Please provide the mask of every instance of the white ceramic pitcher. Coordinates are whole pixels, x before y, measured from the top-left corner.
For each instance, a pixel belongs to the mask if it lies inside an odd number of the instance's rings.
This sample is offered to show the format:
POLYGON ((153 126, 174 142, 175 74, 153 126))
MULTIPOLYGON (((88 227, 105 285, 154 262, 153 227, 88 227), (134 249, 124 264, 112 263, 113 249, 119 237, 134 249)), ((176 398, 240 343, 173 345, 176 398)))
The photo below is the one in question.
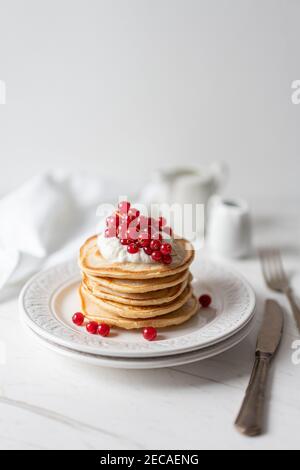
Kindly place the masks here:
POLYGON ((185 168, 179 168, 172 170, 162 170, 156 172, 152 181, 145 191, 144 198, 149 202, 162 204, 165 203, 171 204, 175 203, 184 204, 203 204, 206 206, 210 198, 217 193, 224 185, 228 176, 228 169, 226 165, 221 163, 219 164, 215 163, 208 167, 201 167, 197 169, 185 168))
POLYGON ((207 246, 213 254, 228 258, 241 258, 249 256, 252 251, 252 226, 250 209, 246 201, 240 200, 230 200, 216 196, 210 200, 209 209, 209 220, 206 240, 207 246))

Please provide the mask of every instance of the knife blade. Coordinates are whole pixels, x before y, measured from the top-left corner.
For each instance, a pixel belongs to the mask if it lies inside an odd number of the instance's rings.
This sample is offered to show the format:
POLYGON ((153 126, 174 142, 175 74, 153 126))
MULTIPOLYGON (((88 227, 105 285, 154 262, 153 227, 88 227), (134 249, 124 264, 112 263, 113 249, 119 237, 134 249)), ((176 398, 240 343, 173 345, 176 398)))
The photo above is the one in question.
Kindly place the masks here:
POLYGON ((276 301, 272 300, 267 300, 266 305, 265 313, 258 337, 256 352, 258 354, 264 354, 272 356, 275 354, 278 348, 281 341, 283 331, 284 323, 284 317, 282 309, 280 305, 276 301))
POLYGON ((242 433, 248 436, 256 436, 262 434, 263 430, 263 420, 264 412, 265 392, 267 384, 268 374, 271 362, 279 346, 282 337, 284 325, 284 314, 282 309, 276 301, 272 300, 267 300, 266 305, 265 312, 262 324, 259 333, 257 342, 255 362, 249 385, 247 389, 244 401, 239 414, 235 423, 238 430, 242 433))

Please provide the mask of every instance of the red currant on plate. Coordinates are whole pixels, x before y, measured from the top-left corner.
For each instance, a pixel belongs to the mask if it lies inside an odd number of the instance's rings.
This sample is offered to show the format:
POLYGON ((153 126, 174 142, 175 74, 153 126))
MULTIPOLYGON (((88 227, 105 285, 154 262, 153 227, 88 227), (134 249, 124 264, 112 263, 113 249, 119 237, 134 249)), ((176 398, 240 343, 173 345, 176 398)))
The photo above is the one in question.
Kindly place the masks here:
POLYGON ((172 251, 172 247, 171 244, 167 243, 163 243, 160 248, 161 253, 164 255, 170 255, 172 251))
POLYGON ((98 327, 98 323, 94 321, 90 321, 92 322, 87 323, 86 328, 87 332, 91 334, 96 334, 97 332, 98 327))
POLYGON ((102 323, 98 326, 97 330, 98 334, 103 337, 105 337, 109 336, 110 332, 110 326, 104 323, 102 323))
POLYGON ((81 312, 78 312, 74 314, 72 318, 73 323, 78 326, 82 326, 82 325, 84 322, 85 317, 84 316, 81 312))
POLYGON ((148 341, 152 341, 156 339, 157 335, 157 330, 153 327, 147 327, 143 329, 143 334, 144 338, 148 341))
POLYGON ((211 297, 209 296, 211 295, 204 294, 206 295, 202 295, 199 299, 199 301, 201 305, 203 308, 207 308, 211 305, 212 301, 211 297))

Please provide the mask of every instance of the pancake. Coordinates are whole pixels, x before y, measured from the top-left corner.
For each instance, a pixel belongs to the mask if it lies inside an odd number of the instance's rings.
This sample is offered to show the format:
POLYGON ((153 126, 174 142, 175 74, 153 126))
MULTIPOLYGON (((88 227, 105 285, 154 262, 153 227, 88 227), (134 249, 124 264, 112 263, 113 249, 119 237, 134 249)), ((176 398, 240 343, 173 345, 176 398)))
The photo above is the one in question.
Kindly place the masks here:
POLYGON ((82 300, 82 308, 83 312, 88 319, 99 322, 104 322, 112 326, 118 327, 129 330, 147 327, 151 326, 157 328, 161 328, 179 325, 186 322, 198 312, 199 308, 199 304, 197 298, 194 296, 190 297, 185 304, 175 311, 171 313, 158 317, 145 319, 138 319, 140 318, 133 319, 123 318, 115 314, 103 310, 98 304, 93 302, 93 299, 83 295, 82 300))
POLYGON ((188 278, 179 285, 160 290, 147 293, 133 294, 120 294, 100 286, 96 283, 90 280, 84 275, 83 282, 83 286, 93 295, 98 298, 115 302, 127 305, 142 306, 160 305, 170 303, 180 296, 186 288, 188 284, 191 280, 192 276, 188 278))
POLYGON ((86 241, 81 248, 79 262, 81 269, 85 274, 95 276, 128 279, 148 279, 164 277, 180 273, 187 270, 194 258, 194 250, 191 244, 187 241, 183 239, 178 239, 174 241, 173 254, 173 261, 171 265, 165 265, 161 263, 146 264, 140 263, 113 263, 105 260, 101 254, 97 244, 97 235, 86 241))
POLYGON ((177 274, 161 278, 147 279, 142 280, 134 279, 117 279, 104 277, 100 277, 83 274, 90 280, 96 283, 100 287, 108 289, 117 293, 120 295, 147 293, 164 289, 182 284, 188 277, 190 275, 189 270, 187 270, 177 274))
POLYGON ((85 303, 90 302, 97 305, 100 311, 102 310, 128 319, 140 318, 139 319, 151 318, 167 314, 179 309, 181 307, 192 297, 192 290, 191 286, 186 287, 182 294, 171 303, 155 306, 136 306, 127 304, 125 305, 107 300, 103 300, 95 296, 82 284, 80 288, 80 293, 81 297, 85 303))

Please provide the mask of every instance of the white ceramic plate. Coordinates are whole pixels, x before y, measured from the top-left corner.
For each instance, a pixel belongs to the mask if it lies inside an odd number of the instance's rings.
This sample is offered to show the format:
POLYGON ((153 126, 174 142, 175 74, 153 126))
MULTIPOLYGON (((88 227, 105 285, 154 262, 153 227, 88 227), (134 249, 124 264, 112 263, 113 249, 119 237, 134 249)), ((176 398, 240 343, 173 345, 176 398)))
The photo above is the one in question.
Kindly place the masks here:
POLYGON ((207 260, 202 260, 193 264, 194 284, 196 294, 209 293, 213 299, 213 309, 201 309, 197 315, 184 325, 160 330, 157 341, 151 342, 145 341, 139 331, 129 331, 114 329, 108 338, 90 335, 83 328, 76 327, 71 320, 73 313, 80 310, 78 291, 80 276, 78 267, 75 261, 65 263, 37 274, 24 288, 20 296, 20 310, 23 318, 29 327, 42 337, 59 345, 82 352, 107 356, 135 358, 144 357, 158 357, 179 354, 210 346, 226 339, 233 335, 243 328, 253 317, 255 306, 255 295, 248 283, 238 274, 220 265, 207 260))
POLYGON ((244 328, 237 333, 221 343, 205 348, 199 350, 176 355, 153 358, 123 358, 102 356, 76 351, 56 344, 43 338, 36 333, 24 323, 28 332, 41 344, 54 352, 74 360, 101 367, 106 367, 124 369, 154 369, 168 367, 172 367, 201 361, 223 353, 237 345, 247 337, 251 331, 255 323, 253 318, 244 328))

